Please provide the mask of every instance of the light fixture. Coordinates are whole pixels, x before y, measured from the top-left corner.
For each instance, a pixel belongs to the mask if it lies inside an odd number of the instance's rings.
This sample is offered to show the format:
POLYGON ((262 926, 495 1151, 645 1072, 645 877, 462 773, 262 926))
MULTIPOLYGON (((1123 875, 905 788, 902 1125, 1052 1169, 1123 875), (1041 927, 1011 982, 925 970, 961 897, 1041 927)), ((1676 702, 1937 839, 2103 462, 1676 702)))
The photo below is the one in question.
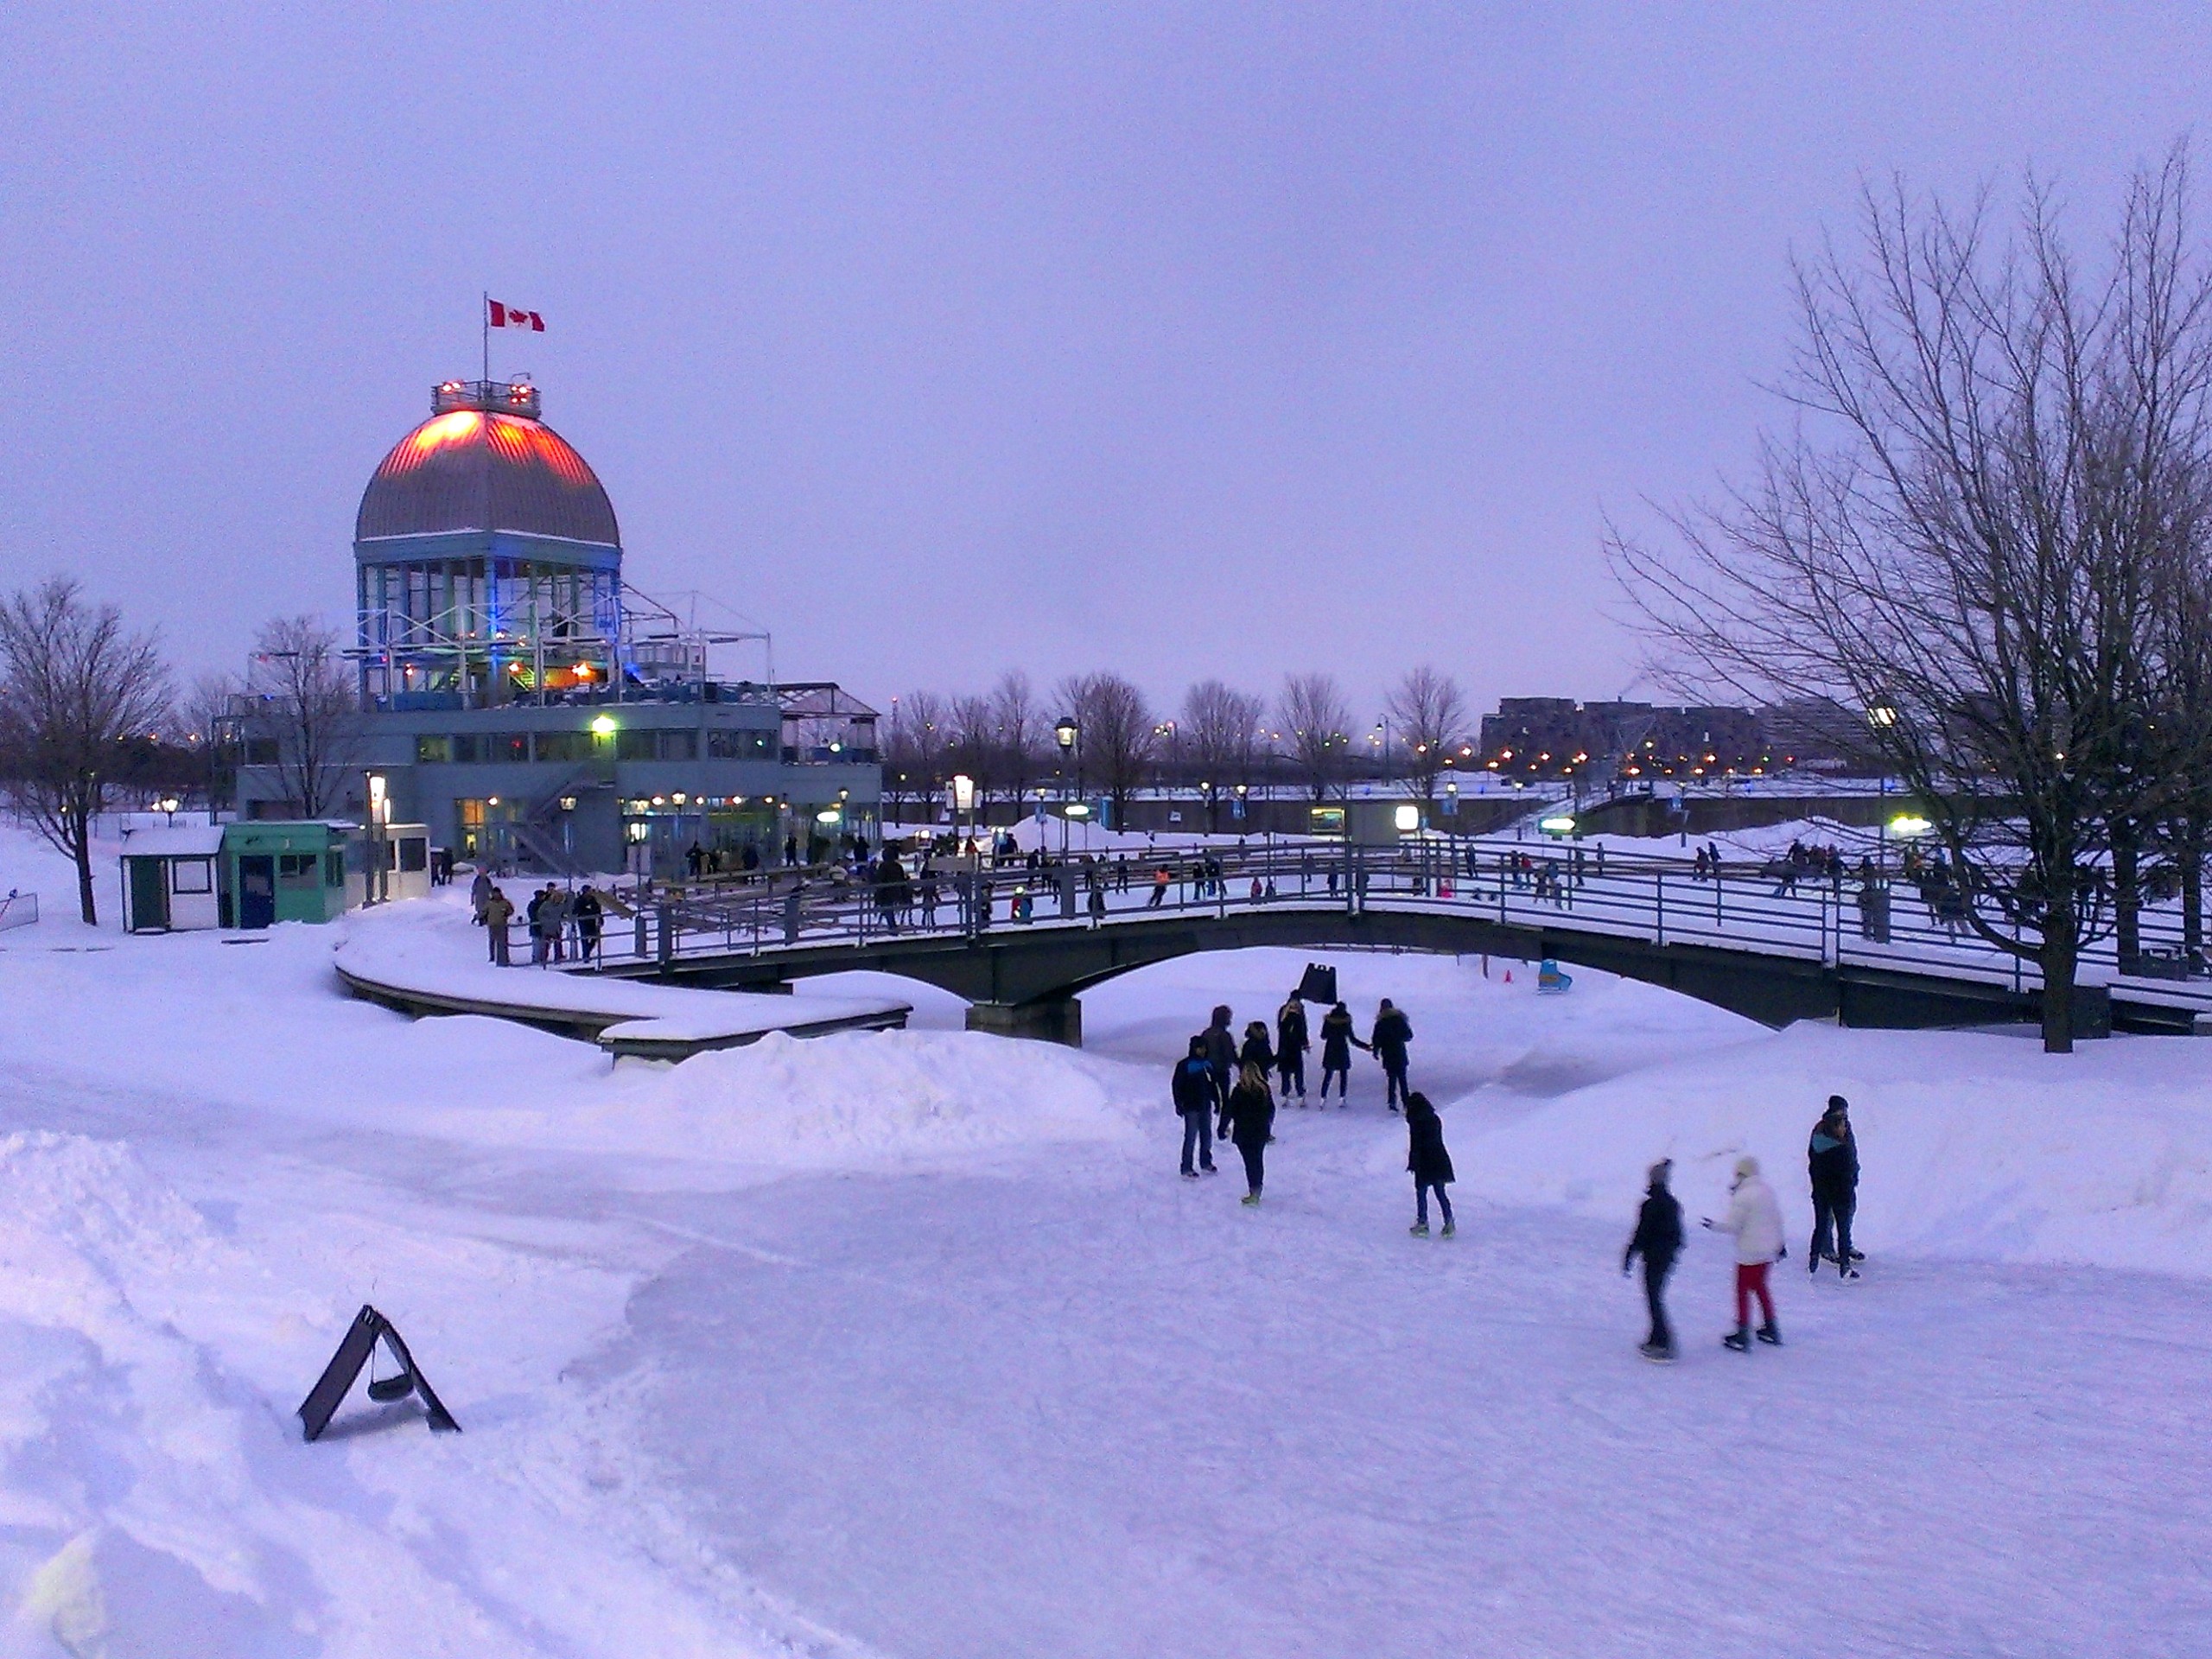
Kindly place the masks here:
POLYGON ((1546 817, 1539 820, 1539 828, 1544 832, 1556 836, 1564 836, 1573 833, 1577 821, 1570 815, 1562 814, 1546 817))
POLYGON ((954 797, 956 810, 963 814, 972 810, 974 804, 975 785, 973 779, 963 773, 955 775, 950 780, 954 797))
POLYGON ((1393 812, 1395 829, 1402 833, 1414 832, 1420 828, 1421 817, 1419 806, 1408 803, 1397 805, 1393 812))
POLYGON ((618 728, 616 721, 610 715, 603 714, 594 718, 589 724, 589 729, 595 737, 605 738, 613 735, 618 728))
POLYGON ((1915 814, 1902 814, 1891 820, 1888 827, 1891 834, 1905 838, 1914 838, 1926 835, 1934 828, 1931 821, 1915 814))

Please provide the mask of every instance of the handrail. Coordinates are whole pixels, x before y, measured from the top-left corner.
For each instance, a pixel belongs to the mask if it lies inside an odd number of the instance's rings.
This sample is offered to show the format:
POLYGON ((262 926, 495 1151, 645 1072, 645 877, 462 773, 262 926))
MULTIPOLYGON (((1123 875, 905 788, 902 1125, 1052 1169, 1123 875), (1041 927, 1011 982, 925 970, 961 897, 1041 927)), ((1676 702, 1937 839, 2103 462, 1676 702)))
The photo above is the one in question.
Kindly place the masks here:
MULTIPOLYGON (((873 887, 844 874, 773 873, 650 897, 626 924, 607 924, 598 965, 620 969, 705 957, 771 957, 782 950, 871 946, 894 938, 981 938, 1012 929, 1082 929, 1274 907, 1472 915, 1503 925, 1642 940, 1661 948, 1719 948, 1848 967, 1916 974, 2024 991, 2041 986, 2039 966, 1987 942, 1967 924, 1966 900, 1951 888, 1921 895, 1890 879, 1815 875, 1777 861, 1724 862, 1707 871, 1683 861, 1560 843, 1471 839, 1414 842, 1394 849, 1310 843, 1168 852, 1115 863, 1001 866, 968 859, 873 887)), ((2123 965, 2110 938, 2084 950, 2082 966, 2093 975, 2131 978, 2130 995, 2144 1000, 2212 1007, 2212 978, 2184 956, 2179 909, 2171 904, 2142 911, 2140 957, 2123 965)), ((2017 922, 1998 923, 2018 938, 2017 922)))

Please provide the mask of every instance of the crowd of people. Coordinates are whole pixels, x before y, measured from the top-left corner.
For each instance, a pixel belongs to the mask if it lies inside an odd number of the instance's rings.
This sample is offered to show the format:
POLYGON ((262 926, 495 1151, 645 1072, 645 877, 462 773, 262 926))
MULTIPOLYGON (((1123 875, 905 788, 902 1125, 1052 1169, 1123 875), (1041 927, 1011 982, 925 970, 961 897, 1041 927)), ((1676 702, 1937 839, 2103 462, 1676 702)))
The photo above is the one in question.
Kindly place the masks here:
MULTIPOLYGON (((1278 1101, 1306 1108, 1305 1056, 1311 1047, 1304 998, 1295 990, 1276 1012, 1273 1029, 1262 1020, 1249 1020, 1238 1040, 1231 1007, 1219 1004, 1171 1071, 1170 1093, 1182 1127, 1180 1175, 1193 1182, 1217 1173, 1212 1150, 1216 1139, 1236 1147, 1246 1177, 1245 1207, 1262 1203, 1267 1147, 1273 1142, 1278 1101)), ((1408 1081, 1412 1026, 1405 1013, 1383 998, 1364 1040, 1343 1001, 1335 1002, 1321 1022, 1323 1103, 1332 1077, 1338 1080, 1338 1109, 1347 1106, 1352 1048, 1373 1052, 1384 1073, 1386 1109, 1403 1115, 1416 1206, 1412 1235, 1427 1238, 1433 1197, 1444 1238, 1456 1236, 1448 1190, 1456 1177, 1437 1109, 1408 1081)), ((1736 1160, 1726 1213, 1700 1224, 1733 1239, 1736 1325, 1722 1340, 1732 1351, 1749 1353, 1754 1342, 1779 1346, 1782 1339, 1769 1273, 1788 1253, 1779 1203, 1756 1157, 1736 1160), (1762 1322, 1750 1323, 1754 1302, 1762 1322)), ((1811 1273, 1831 1262, 1846 1282, 1860 1278, 1852 1231, 1859 1174, 1857 1145, 1845 1097, 1833 1095, 1808 1141, 1808 1164, 1815 1224, 1808 1252, 1811 1273)), ((1639 1351, 1648 1360, 1670 1363, 1678 1355, 1664 1300, 1666 1283, 1687 1241, 1681 1208, 1671 1190, 1672 1160, 1664 1159, 1649 1167, 1646 1193, 1621 1264, 1625 1277, 1641 1258, 1650 1328, 1639 1351)))
MULTIPOLYGON (((549 881, 537 889, 522 908, 531 963, 539 966, 572 960, 587 965, 598 958, 606 908, 602 896, 589 881, 570 891, 549 881)), ((478 870, 471 886, 473 920, 487 930, 488 958, 494 965, 512 965, 512 925, 518 909, 487 870, 478 870)))

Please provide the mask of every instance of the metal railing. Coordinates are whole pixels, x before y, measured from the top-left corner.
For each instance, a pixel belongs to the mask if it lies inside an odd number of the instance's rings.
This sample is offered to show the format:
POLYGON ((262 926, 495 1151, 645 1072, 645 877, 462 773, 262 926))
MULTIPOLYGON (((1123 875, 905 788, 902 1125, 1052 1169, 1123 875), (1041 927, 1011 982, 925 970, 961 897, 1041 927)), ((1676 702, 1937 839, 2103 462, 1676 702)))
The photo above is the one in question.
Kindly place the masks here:
MULTIPOLYGON (((652 892, 603 924, 598 963, 615 969, 710 957, 770 956, 786 950, 872 946, 896 938, 971 938, 1018 930, 1108 928, 1172 917, 1226 916, 1268 907, 1466 915, 1521 929, 1566 931, 1925 975, 2026 992, 2041 986, 2036 962, 1993 944, 1968 923, 1966 899, 1954 888, 1916 889, 1896 876, 1816 874, 1777 861, 1724 863, 1702 870, 1682 860, 1604 852, 1593 847, 1475 839, 1422 841, 1395 850, 1302 843, 1070 863, 945 863, 877 884, 845 871, 770 872, 652 892)), ((2139 954, 2123 965, 2109 936, 2082 950, 2084 980, 2126 982, 2129 997, 2212 1011, 2212 976, 2185 950, 2179 908, 2169 903, 2142 909, 2139 954)), ((2023 938, 2017 923, 1999 921, 2005 938, 2023 938)))
POLYGON ((0 931, 35 925, 39 919, 38 895, 35 893, 24 893, 12 890, 0 899, 0 931))

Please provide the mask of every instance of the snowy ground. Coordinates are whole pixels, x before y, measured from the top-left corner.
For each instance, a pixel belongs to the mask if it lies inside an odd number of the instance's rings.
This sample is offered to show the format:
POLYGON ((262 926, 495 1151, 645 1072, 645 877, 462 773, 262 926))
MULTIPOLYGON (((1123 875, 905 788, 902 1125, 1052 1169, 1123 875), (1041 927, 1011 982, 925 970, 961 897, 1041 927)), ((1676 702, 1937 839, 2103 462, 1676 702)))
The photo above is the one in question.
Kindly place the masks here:
MULTIPOLYGON (((1260 1211, 1235 1204, 1236 1178, 1179 1182, 1163 1069, 1214 1000, 1268 1014, 1304 959, 1264 951, 1173 963, 1090 993, 1085 1054, 960 1034, 956 1002, 910 987, 918 1029, 613 1067, 588 1046, 480 1020, 408 1022, 334 994, 329 931, 287 926, 255 944, 85 931, 49 910, 38 927, 0 935, 0 1589, 11 1614, 0 1654, 422 1655, 2197 1654, 2212 1648, 2212 1458, 2194 1421, 2212 1381, 2212 1145, 2202 1083, 2212 1045, 2121 1039, 2053 1063, 2015 1034, 1773 1033, 1648 988, 1586 974, 1567 997, 1538 997, 1526 967, 1363 954, 1335 958, 1362 1020, 1389 994, 1413 1012, 1417 1082, 1440 1098, 1461 1179, 1459 1239, 1412 1241, 1402 1135, 1363 1066, 1349 1112, 1286 1111, 1260 1211), (1639 1362, 1640 1298, 1617 1268, 1643 1165, 1671 1152, 1691 1215, 1719 1208, 1725 1166, 1744 1148, 1769 1159, 1799 1236, 1802 1135, 1829 1089, 1852 1095, 1866 1160, 1861 1285, 1780 1271, 1784 1350, 1724 1353, 1726 1252, 1700 1236, 1675 1278, 1681 1365, 1639 1362), (413 1411, 353 1403, 323 1444, 301 1446, 291 1410, 362 1300, 392 1315, 467 1432, 432 1439, 413 1411)), ((68 890, 0 829, 0 883, 68 890)))

